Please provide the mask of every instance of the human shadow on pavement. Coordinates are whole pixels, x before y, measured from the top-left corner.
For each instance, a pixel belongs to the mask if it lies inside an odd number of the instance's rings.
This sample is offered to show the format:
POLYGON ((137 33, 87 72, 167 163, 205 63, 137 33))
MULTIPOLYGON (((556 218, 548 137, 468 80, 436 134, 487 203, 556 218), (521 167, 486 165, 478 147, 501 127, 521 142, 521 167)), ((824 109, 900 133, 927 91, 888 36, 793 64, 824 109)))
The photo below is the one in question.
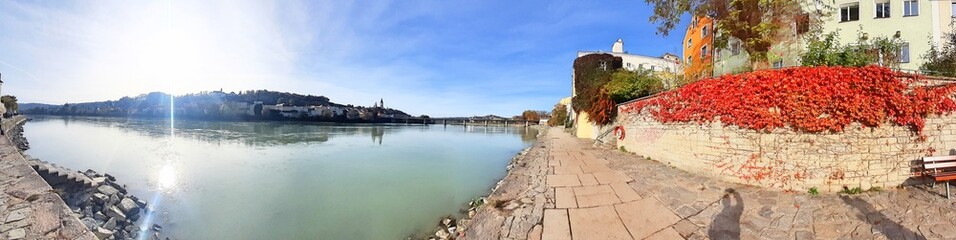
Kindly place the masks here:
POLYGON ((708 232, 708 238, 715 240, 740 239, 740 221, 742 213, 744 209, 744 203, 741 195, 732 188, 727 188, 723 196, 720 201, 723 208, 719 214, 717 214, 711 223, 708 232), (731 204, 731 196, 733 196, 733 204, 731 204))
POLYGON ((920 234, 911 230, 888 218, 882 213, 878 211, 869 203, 864 200, 857 197, 851 197, 844 195, 839 196, 844 203, 857 209, 861 214, 856 216, 861 220, 877 228, 881 233, 885 235, 887 239, 910 239, 925 240, 926 238, 920 234))

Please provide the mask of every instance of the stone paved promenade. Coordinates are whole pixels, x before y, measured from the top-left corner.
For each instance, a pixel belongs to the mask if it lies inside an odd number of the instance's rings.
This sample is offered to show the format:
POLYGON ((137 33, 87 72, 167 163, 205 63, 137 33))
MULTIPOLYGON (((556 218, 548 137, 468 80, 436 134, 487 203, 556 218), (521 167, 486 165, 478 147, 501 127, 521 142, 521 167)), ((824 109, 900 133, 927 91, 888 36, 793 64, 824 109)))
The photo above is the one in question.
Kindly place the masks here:
MULTIPOLYGON (((8 138, 0 136, 0 239, 96 239, 90 231, 82 224, 53 190, 31 167, 8 138)), ((3 119, 3 130, 10 129, 10 120, 3 119)))
POLYGON ((722 182, 677 170, 664 164, 628 153, 592 147, 591 141, 574 138, 554 127, 518 162, 496 191, 489 197, 491 204, 479 210, 465 236, 472 239, 956 239, 956 198, 949 200, 942 196, 943 187, 918 186, 852 195, 825 194, 810 196, 803 190, 791 193, 783 191, 722 182))

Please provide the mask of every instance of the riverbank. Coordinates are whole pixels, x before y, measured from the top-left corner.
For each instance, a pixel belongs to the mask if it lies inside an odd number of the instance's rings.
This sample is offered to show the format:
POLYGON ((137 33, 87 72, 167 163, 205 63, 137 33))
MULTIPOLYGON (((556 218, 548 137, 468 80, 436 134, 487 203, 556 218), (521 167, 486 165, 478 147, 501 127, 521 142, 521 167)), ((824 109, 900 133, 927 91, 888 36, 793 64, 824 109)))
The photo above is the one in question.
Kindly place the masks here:
POLYGON ((489 195, 472 203, 475 207, 468 212, 469 218, 455 221, 459 225, 454 226, 456 231, 448 231, 456 234, 444 234, 439 231, 434 238, 441 239, 496 239, 500 238, 527 239, 530 232, 540 232, 545 207, 554 207, 553 197, 549 197, 545 183, 545 176, 548 170, 547 153, 551 131, 547 128, 539 127, 539 133, 535 142, 529 147, 523 150, 515 156, 507 167, 508 171, 507 175, 496 184, 489 195))
MULTIPOLYGON (((0 137, 0 189, 4 189, 0 193, 0 239, 35 239, 40 238, 63 239, 96 239, 92 232, 85 227, 53 189, 28 163, 21 153, 19 148, 8 137, 0 137)), ((3 128, 6 132, 6 136, 17 135, 13 130, 25 121, 25 117, 21 116, 2 120, 3 128)))
MULTIPOLYGON (((0 166, 13 165, 6 169, 15 169, 25 180, 10 186, 23 185, 21 189, 15 191, 34 191, 50 193, 56 198, 34 195, 16 196, 17 192, 12 193, 15 198, 8 206, 6 199, 0 199, 0 210, 11 210, 6 219, 0 219, 0 230, 7 239, 30 239, 50 237, 60 239, 133 239, 141 235, 148 235, 148 239, 159 239, 161 227, 155 224, 147 229, 141 229, 135 223, 146 210, 146 202, 128 194, 123 185, 117 183, 115 178, 107 174, 100 174, 92 170, 82 172, 76 171, 31 157, 22 152, 29 149, 29 144, 23 133, 23 125, 27 121, 23 115, 2 121, 5 134, 2 151, 5 161, 0 166), (56 227, 55 219, 45 215, 57 215, 61 226, 55 229, 41 227, 48 225, 56 227), (32 208, 31 205, 52 206, 53 209, 32 208), (65 233, 52 235, 51 231, 61 231, 65 233), (29 219, 30 215, 39 215, 38 219, 29 219), (16 199, 26 201, 20 203, 16 199), (15 151, 6 151, 11 148, 15 151)), ((14 175, 0 175, 1 180, 14 175)))

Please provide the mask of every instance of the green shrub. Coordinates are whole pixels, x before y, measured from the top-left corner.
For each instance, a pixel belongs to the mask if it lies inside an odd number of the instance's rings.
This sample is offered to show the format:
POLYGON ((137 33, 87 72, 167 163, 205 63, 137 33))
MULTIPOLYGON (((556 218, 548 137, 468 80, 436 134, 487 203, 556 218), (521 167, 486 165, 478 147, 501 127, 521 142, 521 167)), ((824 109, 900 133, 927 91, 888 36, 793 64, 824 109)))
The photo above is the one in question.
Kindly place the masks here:
POLYGON ((649 95, 661 91, 663 88, 662 80, 651 70, 640 69, 636 71, 630 71, 621 69, 611 74, 611 81, 604 86, 612 100, 616 103, 620 103, 649 95))
POLYGON ((871 38, 861 36, 856 44, 841 44, 839 41, 839 36, 835 31, 824 35, 820 38, 814 38, 809 40, 806 51, 801 56, 801 64, 804 66, 849 66, 858 67, 870 65, 879 65, 889 67, 898 67, 900 60, 900 51, 902 47, 902 42, 896 37, 889 38, 882 36, 871 38))
POLYGON ((840 193, 852 195, 859 194, 863 193, 864 191, 861 187, 857 187, 851 188, 844 187, 842 191, 840 193))
POLYGON ((817 196, 819 195, 819 191, 818 191, 817 187, 813 187, 809 189, 808 194, 812 196, 817 196))
POLYGON ((956 77, 956 33, 950 33, 945 35, 946 39, 944 46, 938 46, 931 41, 931 47, 925 55, 920 56, 927 61, 920 66, 920 70, 929 75, 956 77))

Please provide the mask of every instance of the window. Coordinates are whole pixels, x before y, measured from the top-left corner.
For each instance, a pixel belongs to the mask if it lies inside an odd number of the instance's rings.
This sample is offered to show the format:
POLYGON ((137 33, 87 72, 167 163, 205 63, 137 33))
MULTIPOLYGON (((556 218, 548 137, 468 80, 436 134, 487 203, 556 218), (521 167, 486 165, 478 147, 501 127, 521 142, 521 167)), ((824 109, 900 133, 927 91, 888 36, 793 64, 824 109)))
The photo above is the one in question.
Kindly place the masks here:
POLYGON ((776 60, 778 61, 774 61, 772 65, 772 68, 777 69, 782 68, 783 66, 783 61, 781 60, 776 60))
POLYGON ((797 15, 795 21, 795 32, 798 34, 803 34, 809 32, 810 24, 810 18, 809 13, 804 13, 797 15))
POLYGON ((736 41, 731 44, 731 51, 732 55, 736 56, 736 55, 740 54, 740 42, 736 42, 736 41))
POLYGON ((952 1, 951 4, 952 13, 952 17, 956 17, 956 1, 952 1))
POLYGON ((877 2, 876 5, 876 14, 875 18, 889 18, 890 16, 890 4, 887 0, 887 2, 877 2))
POLYGON ((691 65, 693 56, 688 56, 687 58, 687 62, 686 60, 687 65, 691 65))
POLYGON ((903 63, 909 63, 910 61, 910 51, 908 42, 906 43, 902 43, 901 47, 900 58, 900 62, 903 63))
POLYGON ((705 59, 708 54, 708 49, 707 45, 703 45, 705 46, 702 46, 700 56, 701 59, 705 59))
POLYGON ((687 42, 687 46, 689 49, 692 45, 692 39, 688 39, 687 42))
POLYGON ((855 21, 859 20, 859 4, 857 3, 852 3, 854 4, 845 5, 841 6, 840 10, 841 12, 841 22, 844 22, 855 21))
POLYGON ((651 71, 655 71, 655 66, 651 66, 650 69, 651 71))
POLYGON ((702 38, 707 36, 709 34, 708 30, 708 26, 704 26, 702 29, 702 38))
POLYGON ((903 11, 903 16, 915 16, 919 15, 919 5, 917 0, 904 0, 903 3, 903 7, 904 13, 903 11))

